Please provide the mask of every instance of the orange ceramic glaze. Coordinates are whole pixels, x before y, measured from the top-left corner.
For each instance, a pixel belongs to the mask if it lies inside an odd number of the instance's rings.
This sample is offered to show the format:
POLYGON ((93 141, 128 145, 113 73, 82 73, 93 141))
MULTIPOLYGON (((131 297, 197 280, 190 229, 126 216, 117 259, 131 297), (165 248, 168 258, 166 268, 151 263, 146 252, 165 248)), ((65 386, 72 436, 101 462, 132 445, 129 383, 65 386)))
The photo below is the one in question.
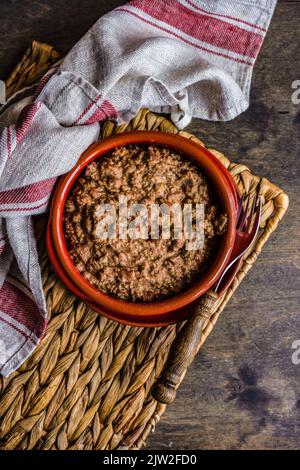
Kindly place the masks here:
POLYGON ((155 326, 165 325, 186 319, 190 312, 195 301, 213 285, 222 273, 230 257, 235 242, 237 207, 237 191, 231 175, 212 153, 200 145, 181 136, 159 132, 143 131, 134 131, 110 137, 94 144, 85 151, 76 165, 69 173, 60 178, 53 197, 47 237, 47 244, 50 258, 58 275, 70 290, 79 297, 87 301, 96 310, 112 319, 132 325, 155 326), (125 146, 130 144, 154 144, 172 148, 193 161, 207 177, 210 183, 216 192, 217 198, 223 212, 227 214, 228 220, 227 229, 215 259, 207 273, 186 290, 163 300, 150 303, 139 303, 129 302, 115 298, 98 290, 86 281, 75 267, 67 249, 63 227, 63 220, 64 206, 69 193, 74 183, 83 171, 88 163, 105 155, 118 146, 125 146))

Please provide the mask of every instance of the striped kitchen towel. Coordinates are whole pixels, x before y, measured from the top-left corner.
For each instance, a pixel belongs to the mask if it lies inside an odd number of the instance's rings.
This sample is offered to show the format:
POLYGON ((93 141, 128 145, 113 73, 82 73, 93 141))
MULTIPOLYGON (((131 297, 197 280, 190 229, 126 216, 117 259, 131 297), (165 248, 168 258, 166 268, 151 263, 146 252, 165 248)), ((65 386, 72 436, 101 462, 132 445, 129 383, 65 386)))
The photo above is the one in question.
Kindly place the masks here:
POLYGON ((168 112, 176 125, 182 129, 194 117, 219 121, 232 119, 248 107, 250 82, 253 66, 264 39, 277 0, 135 0, 117 8, 100 19, 73 48, 62 62, 46 74, 32 94, 14 97, 2 107, 0 117, 0 371, 5 376, 16 369, 32 352, 45 331, 47 312, 42 286, 32 216, 46 211, 56 178, 70 170, 84 150, 99 137, 99 122, 107 119, 130 120, 141 107, 147 107, 156 112, 168 112))

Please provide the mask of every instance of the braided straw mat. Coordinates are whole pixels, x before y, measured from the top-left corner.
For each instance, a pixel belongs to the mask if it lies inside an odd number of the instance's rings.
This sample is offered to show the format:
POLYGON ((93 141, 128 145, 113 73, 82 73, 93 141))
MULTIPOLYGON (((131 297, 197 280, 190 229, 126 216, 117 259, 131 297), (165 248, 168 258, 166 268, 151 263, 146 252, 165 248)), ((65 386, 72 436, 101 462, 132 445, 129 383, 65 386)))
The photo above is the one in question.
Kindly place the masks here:
MULTIPOLYGON (((53 272, 43 245, 41 243, 40 256, 44 286, 49 310, 49 324, 44 338, 29 359, 10 378, 0 378, 0 449, 136 449, 141 447, 167 407, 152 399, 151 387, 160 374, 180 325, 173 325, 162 328, 142 328, 125 326, 109 320, 96 313, 69 293, 53 272)), ((220 314, 243 279, 254 264, 262 248, 286 212, 289 198, 281 190, 266 179, 253 175, 245 165, 231 163, 221 152, 211 150, 232 174, 241 192, 247 195, 259 194, 263 200, 263 210, 260 237, 247 255, 232 285, 220 300, 204 328, 200 348, 212 330, 220 314)), ((42 75, 59 56, 50 46, 34 42, 7 82, 8 90, 15 91, 31 83, 42 75)), ((144 109, 128 124, 117 125, 107 121, 102 128, 101 138, 130 130, 158 130, 178 134, 204 145, 200 140, 186 132, 180 131, 168 120, 144 109)))

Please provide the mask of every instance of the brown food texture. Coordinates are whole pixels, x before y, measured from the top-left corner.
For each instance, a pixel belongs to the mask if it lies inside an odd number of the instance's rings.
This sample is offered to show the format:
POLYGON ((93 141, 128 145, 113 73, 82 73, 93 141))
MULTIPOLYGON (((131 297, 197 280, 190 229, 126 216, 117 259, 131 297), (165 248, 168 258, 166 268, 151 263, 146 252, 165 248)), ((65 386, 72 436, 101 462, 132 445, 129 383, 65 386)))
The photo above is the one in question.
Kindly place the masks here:
MULTIPOLYGON (((168 148, 132 145, 117 148, 109 154, 89 164, 82 175, 75 184, 66 202, 64 217, 65 235, 70 254, 79 272, 94 286, 104 292, 124 300, 148 302, 161 299, 181 291, 189 286, 208 269, 218 248, 220 237, 226 228, 226 217, 221 213, 207 179, 193 163, 183 156, 168 148), (200 250, 187 250, 187 238, 183 232, 181 238, 177 239, 174 233, 174 221, 171 216, 170 239, 164 239, 160 236, 156 239, 151 238, 150 223, 147 229, 147 239, 118 238, 119 228, 117 216, 116 239, 99 237, 98 225, 103 215, 99 210, 101 204, 111 204, 119 215, 119 196, 126 196, 128 207, 137 204, 142 204, 148 209, 154 204, 160 205, 165 204, 170 208, 175 204, 191 204, 193 208, 193 229, 195 229, 195 206, 204 204, 204 243, 200 250)), ((159 227, 161 235, 161 219, 159 219, 159 227)))

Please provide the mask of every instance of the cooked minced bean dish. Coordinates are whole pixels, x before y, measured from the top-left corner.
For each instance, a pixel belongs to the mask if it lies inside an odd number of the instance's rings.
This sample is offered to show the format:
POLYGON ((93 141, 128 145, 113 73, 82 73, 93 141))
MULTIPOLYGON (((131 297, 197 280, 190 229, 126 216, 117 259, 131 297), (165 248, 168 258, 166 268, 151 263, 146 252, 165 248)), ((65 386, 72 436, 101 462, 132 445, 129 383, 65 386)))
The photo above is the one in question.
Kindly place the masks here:
POLYGON ((64 214, 64 230, 69 253, 76 267, 88 282, 98 289, 117 298, 135 302, 148 302, 158 300, 179 292, 188 287, 208 269, 218 247, 220 236, 226 231, 227 217, 222 214, 206 178, 192 162, 172 149, 155 146, 130 145, 125 147, 120 147, 103 157, 89 164, 74 185, 66 202, 64 214), (152 239, 150 232, 147 239, 118 238, 118 217, 115 226, 117 235, 115 239, 99 237, 99 221, 104 217, 99 208, 104 204, 111 204, 119 215, 120 196, 126 196, 128 206, 139 203, 149 208, 154 204, 158 205, 165 204, 169 207, 175 204, 193 204, 204 204, 204 243, 201 249, 188 250, 183 232, 181 238, 175 237, 171 227, 169 239, 152 239))

